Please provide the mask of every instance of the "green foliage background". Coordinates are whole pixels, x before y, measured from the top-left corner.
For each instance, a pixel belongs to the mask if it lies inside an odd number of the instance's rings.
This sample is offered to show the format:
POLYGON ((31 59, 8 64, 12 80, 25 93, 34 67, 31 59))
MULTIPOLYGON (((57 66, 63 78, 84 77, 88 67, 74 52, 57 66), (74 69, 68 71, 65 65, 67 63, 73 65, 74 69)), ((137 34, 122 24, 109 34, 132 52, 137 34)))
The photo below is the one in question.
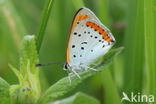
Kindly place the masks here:
MULTIPOLYGON (((0 76, 4 79, 10 84, 15 84, 19 82, 16 77, 10 69, 7 63, 10 63, 19 69, 20 46, 21 40, 24 35, 31 34, 44 34, 44 38, 41 36, 42 43, 40 48, 39 55, 40 63, 55 62, 66 62, 66 49, 68 37, 72 20, 75 13, 80 7, 87 7, 91 9, 107 27, 109 27, 115 37, 117 42, 114 47, 125 46, 124 51, 114 59, 111 66, 105 70, 85 80, 75 88, 72 92, 66 94, 61 98, 65 98, 74 94, 79 91, 83 92, 98 99, 102 104, 120 104, 121 102, 122 92, 126 92, 128 95, 132 92, 136 93, 152 94, 156 95, 156 47, 154 42, 156 41, 156 1, 154 0, 82 0, 55 0, 53 3, 48 22, 47 26, 41 27, 41 22, 44 17, 46 13, 43 13, 44 8, 47 8, 48 0, 0 0, 0 76), (44 27, 46 30, 44 33, 44 27)), ((62 70, 63 66, 59 65, 50 65, 52 66, 47 66, 40 69, 40 78, 42 90, 43 92, 49 87, 63 77, 67 76, 66 72, 62 70)))

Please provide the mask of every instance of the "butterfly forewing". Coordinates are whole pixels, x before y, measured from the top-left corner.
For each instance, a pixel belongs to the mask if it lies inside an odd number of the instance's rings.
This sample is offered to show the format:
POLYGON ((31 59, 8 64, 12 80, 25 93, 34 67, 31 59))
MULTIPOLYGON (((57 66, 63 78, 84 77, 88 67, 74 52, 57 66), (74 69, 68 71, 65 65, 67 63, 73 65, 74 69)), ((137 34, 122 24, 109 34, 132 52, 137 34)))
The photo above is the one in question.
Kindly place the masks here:
POLYGON ((74 20, 71 30, 68 46, 67 51, 67 62, 70 66, 74 65, 78 66, 81 64, 88 65, 95 61, 100 57, 104 55, 113 45, 115 41, 115 40, 111 33, 110 32, 98 19, 89 9, 84 8, 80 10, 79 11, 74 20))

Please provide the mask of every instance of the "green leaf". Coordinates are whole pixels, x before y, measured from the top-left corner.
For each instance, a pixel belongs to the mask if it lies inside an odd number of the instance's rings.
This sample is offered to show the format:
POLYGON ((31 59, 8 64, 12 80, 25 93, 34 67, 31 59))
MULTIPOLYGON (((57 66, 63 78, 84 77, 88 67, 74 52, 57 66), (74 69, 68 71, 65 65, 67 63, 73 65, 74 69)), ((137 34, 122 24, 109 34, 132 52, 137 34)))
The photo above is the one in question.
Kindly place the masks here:
POLYGON ((15 68, 13 66, 9 65, 10 67, 14 72, 18 78, 20 83, 20 85, 12 85, 10 88, 11 103, 14 104, 24 104, 22 103, 28 104, 32 104, 36 103, 36 102, 40 96, 41 91, 40 87, 39 74, 39 70, 37 66, 36 68, 36 64, 39 62, 38 55, 36 49, 35 36, 32 36, 29 35, 25 36, 22 42, 21 56, 20 61, 20 71, 19 71, 15 68))
POLYGON ((10 98, 9 93, 9 89, 10 85, 3 79, 0 77, 0 104, 9 104, 10 102, 9 96, 10 98))
POLYGON ((31 96, 33 100, 34 98, 34 101, 38 99, 40 95, 41 90, 40 86, 39 73, 39 69, 40 68, 36 67, 37 62, 38 64, 39 62, 38 56, 36 48, 35 36, 33 35, 29 35, 25 36, 22 42, 21 56, 20 61, 20 70, 22 75, 24 79, 24 84, 21 85, 29 88, 32 88, 30 89, 34 91, 28 96, 31 96))
POLYGON ((38 55, 36 50, 36 46, 35 37, 34 35, 29 35, 25 36, 22 42, 21 51, 20 66, 20 70, 23 76, 25 76, 25 75, 27 72, 27 67, 29 60, 30 62, 31 73, 36 74, 38 73, 38 69, 35 65, 38 63, 39 63, 38 55))
POLYGON ((31 89, 28 88, 20 85, 12 85, 10 88, 10 92, 11 104, 24 104, 22 103, 27 104, 33 104, 34 101, 32 100, 34 99, 30 100, 31 98, 30 97, 32 96, 28 96, 32 93, 31 89))
POLYGON ((22 83, 23 85, 23 77, 21 73, 14 67, 10 64, 9 65, 9 66, 18 78, 18 79, 21 85, 22 83))
POLYGON ((37 34, 37 51, 39 52, 41 45, 41 44, 43 40, 46 28, 49 18, 53 4, 54 0, 47 0, 44 8, 43 14, 41 20, 40 27, 39 25, 39 30, 37 34))
MULTIPOLYGON (((47 102, 56 100, 58 97, 62 97, 61 96, 75 88, 81 81, 97 73, 98 72, 92 71, 85 71, 81 73, 78 74, 81 76, 81 80, 74 75, 71 76, 72 83, 70 84, 68 77, 65 77, 60 80, 49 88, 44 94, 41 98, 40 100, 40 104, 43 104, 47 102)), ((112 61, 113 58, 120 53, 123 49, 123 47, 121 47, 119 48, 113 49, 108 52, 104 57, 102 63, 97 66, 96 69, 98 69, 100 71, 104 70, 107 66, 109 66, 112 61)))
POLYGON ((52 104, 100 104, 98 100, 92 97, 80 92, 79 92, 74 95, 70 97, 66 98, 62 100, 57 101, 53 103, 49 103, 52 104))

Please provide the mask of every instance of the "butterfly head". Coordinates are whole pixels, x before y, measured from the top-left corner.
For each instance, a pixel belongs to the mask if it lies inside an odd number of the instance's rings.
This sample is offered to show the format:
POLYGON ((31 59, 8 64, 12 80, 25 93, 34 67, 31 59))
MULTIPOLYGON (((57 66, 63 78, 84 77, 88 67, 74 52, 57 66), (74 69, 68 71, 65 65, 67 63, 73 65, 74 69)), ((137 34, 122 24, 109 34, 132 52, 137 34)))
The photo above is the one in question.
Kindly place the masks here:
POLYGON ((67 62, 65 63, 64 64, 63 70, 64 68, 64 70, 68 70, 70 66, 69 65, 67 62))

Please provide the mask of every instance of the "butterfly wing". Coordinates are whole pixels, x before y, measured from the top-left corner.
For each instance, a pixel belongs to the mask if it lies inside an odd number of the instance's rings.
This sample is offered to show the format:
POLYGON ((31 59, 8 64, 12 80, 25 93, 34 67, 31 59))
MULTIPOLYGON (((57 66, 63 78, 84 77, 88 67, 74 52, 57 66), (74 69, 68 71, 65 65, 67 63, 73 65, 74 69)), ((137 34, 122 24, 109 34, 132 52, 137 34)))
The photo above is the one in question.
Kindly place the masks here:
POLYGON ((92 11, 91 11, 87 8, 80 8, 75 15, 74 20, 73 18, 73 22, 70 33, 72 33, 75 28, 77 25, 78 24, 80 23, 78 22, 84 21, 82 20, 93 19, 99 21, 99 20, 92 11))
POLYGON ((85 46, 86 50, 85 49, 83 60, 82 58, 81 62, 86 64, 87 65, 88 65, 95 61, 102 56, 108 52, 110 48, 114 45, 115 41, 114 37, 112 35, 109 30, 106 30, 104 26, 101 24, 97 24, 99 23, 95 20, 88 20, 87 22, 86 20, 86 25, 88 22, 91 23, 90 26, 86 27, 86 29, 89 33, 90 31, 90 34, 86 34, 89 36, 85 36, 89 39, 85 39, 88 41, 88 45, 85 46))
POLYGON ((76 15, 71 29, 69 41, 67 51, 67 63, 71 66, 73 65, 78 66, 81 64, 89 65, 90 64, 100 57, 104 55, 113 45, 115 41, 114 37, 113 36, 110 32, 99 20, 95 15, 95 14, 88 9, 86 8, 82 8, 84 9, 80 9, 76 15))

